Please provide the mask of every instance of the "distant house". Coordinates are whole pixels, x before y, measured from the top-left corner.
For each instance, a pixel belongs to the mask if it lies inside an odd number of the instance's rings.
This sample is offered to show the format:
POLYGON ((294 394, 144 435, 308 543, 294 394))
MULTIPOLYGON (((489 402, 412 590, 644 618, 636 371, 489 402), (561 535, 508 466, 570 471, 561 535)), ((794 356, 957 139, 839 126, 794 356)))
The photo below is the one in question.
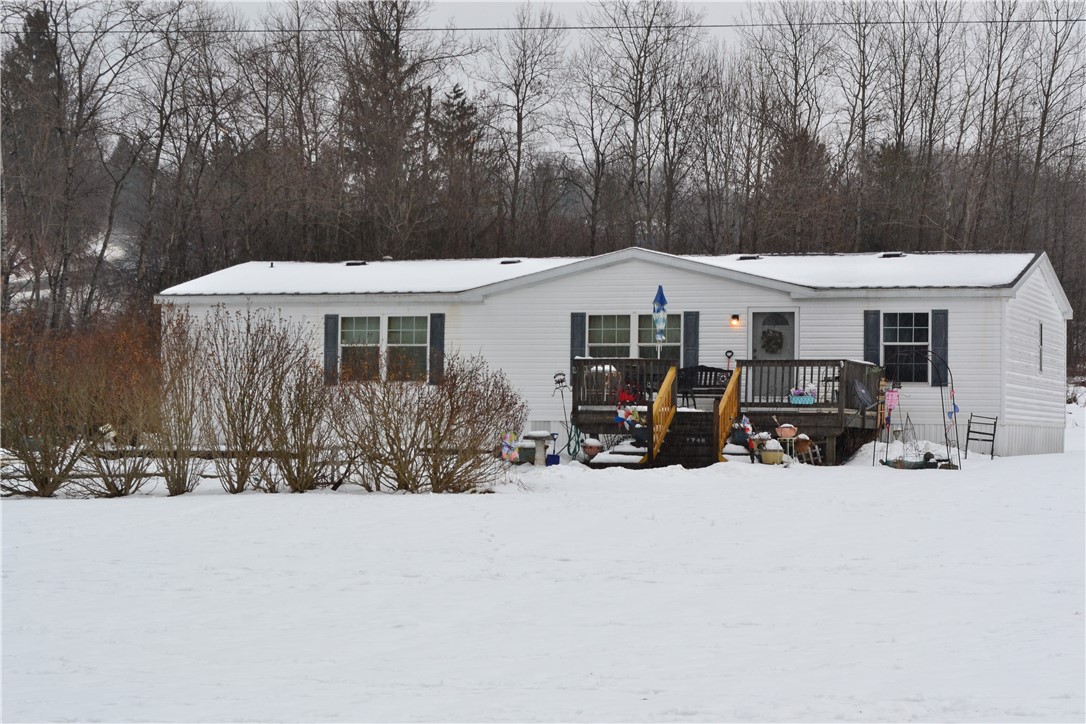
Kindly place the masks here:
POLYGON ((530 429, 558 429, 569 412, 570 397, 556 392, 554 373, 572 375, 577 358, 664 358, 681 366, 729 366, 747 360, 862 360, 883 366, 886 377, 900 384, 899 421, 907 414, 921 439, 943 440, 950 389, 962 429, 970 413, 1000 418, 995 454, 1009 455, 1063 451, 1066 325, 1073 312, 1045 253, 983 253, 679 256, 635 248, 585 258, 527 258, 325 263, 253 262, 235 266, 162 291, 156 301, 187 306, 197 313, 212 306, 269 308, 306 325, 322 355, 329 382, 373 363, 385 349, 407 364, 408 376, 421 381, 437 379, 446 353, 480 354, 509 377, 531 405, 530 429), (667 326, 663 344, 656 344, 651 312, 658 285, 667 297, 667 326))

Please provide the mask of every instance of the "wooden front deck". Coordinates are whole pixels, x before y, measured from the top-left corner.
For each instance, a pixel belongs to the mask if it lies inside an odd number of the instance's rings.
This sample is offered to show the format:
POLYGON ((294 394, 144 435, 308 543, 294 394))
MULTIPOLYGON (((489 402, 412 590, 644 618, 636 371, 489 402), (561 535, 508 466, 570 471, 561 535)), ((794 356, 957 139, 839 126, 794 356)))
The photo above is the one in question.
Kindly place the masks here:
MULTIPOLYGON (((825 449, 825 455, 832 464, 840 447, 838 439, 858 440, 880 426, 879 391, 880 368, 870 363, 839 359, 813 360, 755 360, 738 362, 737 389, 726 410, 713 405, 714 414, 705 416, 716 426, 714 431, 723 440, 735 416, 746 415, 757 430, 772 430, 780 423, 791 423, 825 449), (804 390, 803 396, 792 395, 796 390, 804 390), (731 419, 716 419, 722 415, 731 419)), ((666 361, 620 358, 585 358, 572 361, 572 420, 581 430, 595 435, 621 432, 614 420, 617 407, 626 404, 652 410, 671 365, 666 361)), ((669 389, 664 404, 675 409, 674 391, 669 389)))

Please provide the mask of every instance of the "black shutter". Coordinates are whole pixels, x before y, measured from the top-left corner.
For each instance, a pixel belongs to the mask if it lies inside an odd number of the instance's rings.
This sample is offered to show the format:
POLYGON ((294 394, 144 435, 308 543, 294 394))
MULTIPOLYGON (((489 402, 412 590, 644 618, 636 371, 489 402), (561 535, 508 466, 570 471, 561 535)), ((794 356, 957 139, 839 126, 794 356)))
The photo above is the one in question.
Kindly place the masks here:
POLYGON ((582 357, 586 356, 586 313, 571 313, 571 335, 570 358, 582 357))
POLYGON ((324 372, 325 384, 334 385, 338 383, 339 323, 339 315, 327 314, 324 319, 324 372))
POLYGON ((881 314, 879 310, 864 310, 863 360, 877 365, 881 364, 881 314))
POLYGON ((931 386, 947 386, 949 376, 947 363, 948 359, 948 310, 933 310, 931 314, 931 325, 932 377, 931 386))
POLYGON ((700 312, 692 311, 683 313, 682 344, 682 367, 696 367, 699 363, 700 312))
POLYGON ((430 384, 436 384, 442 381, 444 372, 445 317, 443 313, 430 314, 429 357, 429 376, 428 380, 430 384))

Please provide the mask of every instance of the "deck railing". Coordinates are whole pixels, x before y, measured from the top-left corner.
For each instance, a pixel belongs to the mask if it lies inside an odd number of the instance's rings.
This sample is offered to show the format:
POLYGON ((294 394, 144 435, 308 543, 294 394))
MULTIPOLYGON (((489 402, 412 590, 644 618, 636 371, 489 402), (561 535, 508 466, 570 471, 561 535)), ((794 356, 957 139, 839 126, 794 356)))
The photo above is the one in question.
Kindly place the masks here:
POLYGON ((718 461, 724 462, 723 449, 731 431, 731 426, 739 414, 739 403, 740 379, 742 372, 741 367, 737 366, 729 381, 724 393, 717 407, 717 422, 716 426, 717 438, 716 452, 718 461))
POLYGON ((671 423, 676 413, 676 391, 677 369, 672 366, 666 374, 651 402, 650 414, 652 447, 650 456, 650 460, 655 459, 664 441, 671 423))
MULTIPOLYGON (((870 404, 879 400, 880 367, 867 362, 839 359, 791 359, 787 360, 751 360, 742 362, 742 374, 737 370, 731 377, 716 411, 717 435, 723 443, 730 431, 731 422, 741 413, 775 413, 783 409, 816 413, 822 417, 835 416, 840 427, 851 426, 861 412, 876 412, 870 404), (857 382, 867 391, 867 400, 861 399, 857 382), (804 392, 802 396, 792 396, 793 391, 804 392)), ((571 363, 572 414, 584 416, 597 416, 609 423, 613 416, 609 412, 624 404, 650 409, 654 399, 664 396, 674 402, 674 392, 662 395, 664 382, 673 365, 671 361, 627 358, 577 358, 571 363)), ((652 435, 653 447, 660 441, 652 435)), ((860 419, 867 423, 866 413, 860 419)))
POLYGON ((838 412, 843 424, 847 411, 861 410, 867 406, 856 389, 858 381, 869 394, 872 401, 878 400, 878 386, 881 370, 877 365, 861 361, 823 359, 819 360, 751 360, 742 362, 747 371, 743 376, 740 398, 741 408, 754 410, 798 405, 838 412), (793 396, 792 391, 804 391, 802 396, 793 396))
POLYGON ((666 375, 673 365, 672 361, 626 358, 577 358, 571 362, 571 381, 573 412, 582 407, 617 407, 623 402, 646 405, 660 388, 666 375))

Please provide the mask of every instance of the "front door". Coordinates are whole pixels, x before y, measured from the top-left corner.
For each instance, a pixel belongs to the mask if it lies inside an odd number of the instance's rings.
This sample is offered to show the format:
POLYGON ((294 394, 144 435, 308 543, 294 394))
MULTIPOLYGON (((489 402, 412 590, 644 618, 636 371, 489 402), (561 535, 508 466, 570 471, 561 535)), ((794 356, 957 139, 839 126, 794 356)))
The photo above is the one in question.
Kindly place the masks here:
MULTIPOLYGON (((795 359, 795 312, 755 312, 751 315, 752 323, 752 338, 751 343, 752 359, 761 361, 790 360, 795 359)), ((779 365, 752 369, 752 381, 753 393, 757 398, 768 402, 772 398, 786 398, 793 383, 793 369, 791 365, 779 365)))

